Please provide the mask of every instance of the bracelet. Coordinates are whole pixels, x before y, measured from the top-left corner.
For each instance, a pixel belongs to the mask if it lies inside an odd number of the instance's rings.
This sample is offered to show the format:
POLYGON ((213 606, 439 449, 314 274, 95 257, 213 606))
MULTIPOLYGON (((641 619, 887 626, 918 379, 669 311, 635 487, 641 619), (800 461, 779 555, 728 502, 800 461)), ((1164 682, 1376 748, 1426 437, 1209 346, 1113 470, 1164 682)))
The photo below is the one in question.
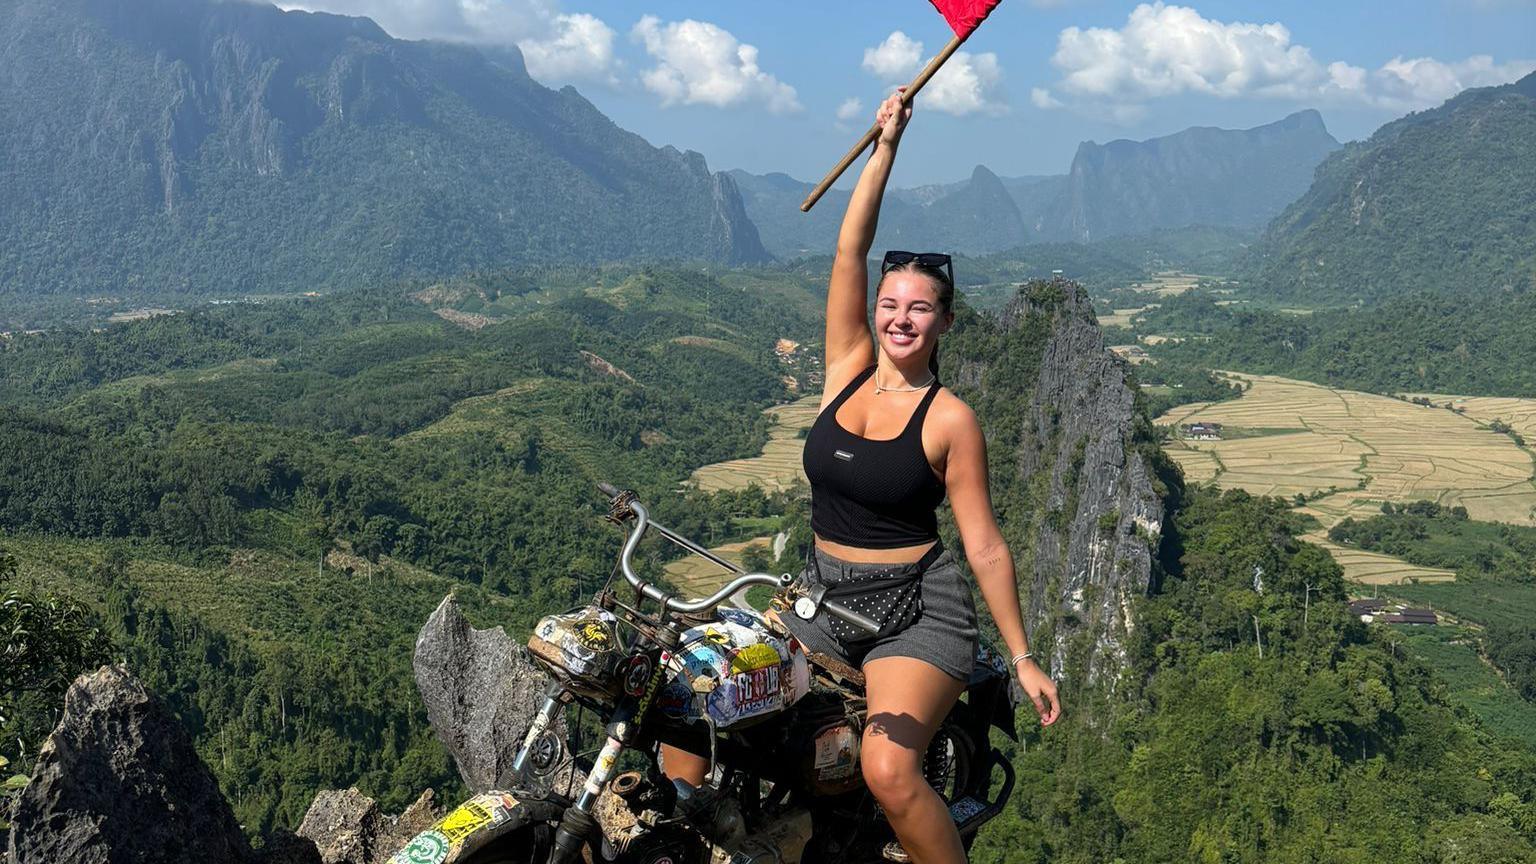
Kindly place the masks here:
POLYGON ((1019 661, 1033 658, 1034 656, 1032 651, 1025 651, 1015 655, 1011 658, 1010 666, 1016 666, 1019 661))

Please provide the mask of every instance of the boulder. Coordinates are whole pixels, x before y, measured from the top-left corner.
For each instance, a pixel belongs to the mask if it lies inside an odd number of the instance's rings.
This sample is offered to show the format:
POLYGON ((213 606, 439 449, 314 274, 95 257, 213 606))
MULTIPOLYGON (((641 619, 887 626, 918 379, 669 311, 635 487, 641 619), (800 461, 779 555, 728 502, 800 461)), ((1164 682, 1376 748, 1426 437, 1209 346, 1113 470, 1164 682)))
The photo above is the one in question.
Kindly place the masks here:
POLYGON ((163 862, 205 862, 209 864, 245 864, 255 859, 233 813, 180 721, 123 667, 108 666, 76 680, 66 693, 61 720, 40 750, 31 779, 16 802, 8 847, 9 864, 159 864, 163 862))
POLYGON ((413 836, 430 826, 442 816, 431 790, 425 792, 399 816, 389 816, 381 812, 376 802, 353 787, 344 791, 321 791, 311 804, 297 833, 318 852, 318 864, 383 864, 413 836))
MULTIPOLYGON (((511 772, 512 761, 531 719, 541 703, 550 679, 534 665, 523 646, 513 641, 501 627, 479 630, 472 628, 452 595, 445 598, 418 633, 413 662, 415 679, 433 728, 452 756, 464 783, 474 792, 511 788, 520 785, 511 772)), ((566 772, 558 772, 550 783, 565 793, 573 783, 566 772)), ((559 741, 567 740, 563 715, 550 727, 559 741)))

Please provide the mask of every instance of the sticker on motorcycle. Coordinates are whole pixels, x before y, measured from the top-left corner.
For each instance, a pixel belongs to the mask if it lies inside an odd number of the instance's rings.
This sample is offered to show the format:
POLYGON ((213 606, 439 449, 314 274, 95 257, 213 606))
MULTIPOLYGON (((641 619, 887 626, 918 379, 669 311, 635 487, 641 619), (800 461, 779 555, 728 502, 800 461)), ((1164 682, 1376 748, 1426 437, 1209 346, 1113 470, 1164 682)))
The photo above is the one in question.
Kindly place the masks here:
POLYGON ((725 725, 765 713, 777 710, 782 707, 782 695, 780 691, 780 669, 778 665, 730 676, 706 697, 706 709, 717 722, 725 725))
POLYGON ((390 864, 440 864, 447 856, 450 846, 449 841, 446 836, 435 830, 429 830, 418 835, 403 849, 391 858, 390 864))
POLYGON ((446 816, 438 823, 437 828, 451 842, 457 842, 488 825, 493 824, 494 816, 493 811, 473 799, 461 805, 446 816))
POLYGON ((628 695, 638 697, 645 693, 651 678, 654 666, 649 656, 642 654, 631 657, 624 674, 624 689, 628 695))
POLYGON ((578 640, 583 647, 593 651, 600 652, 609 650, 612 640, 611 632, 608 627, 601 623, 593 621, 584 623, 578 631, 578 640))
POLYGON ((761 643, 741 648, 735 651, 730 661, 731 672, 742 673, 763 668, 780 663, 782 659, 777 651, 770 645, 761 643))

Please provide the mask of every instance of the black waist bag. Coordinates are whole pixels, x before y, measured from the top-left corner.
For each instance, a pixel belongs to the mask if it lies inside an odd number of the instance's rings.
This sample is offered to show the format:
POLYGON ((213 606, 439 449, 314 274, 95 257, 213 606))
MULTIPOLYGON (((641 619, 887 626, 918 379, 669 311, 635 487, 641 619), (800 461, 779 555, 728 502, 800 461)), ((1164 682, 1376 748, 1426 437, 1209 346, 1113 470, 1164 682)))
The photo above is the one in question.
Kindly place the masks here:
POLYGON ((826 612, 829 633, 845 646, 856 648, 899 633, 916 621, 923 611, 922 582, 926 570, 938 556, 941 546, 936 544, 916 565, 893 565, 888 569, 878 569, 848 577, 838 574, 832 581, 823 578, 812 546, 808 554, 808 566, 815 580, 826 587, 825 599, 832 600, 874 621, 880 628, 873 633, 826 612))

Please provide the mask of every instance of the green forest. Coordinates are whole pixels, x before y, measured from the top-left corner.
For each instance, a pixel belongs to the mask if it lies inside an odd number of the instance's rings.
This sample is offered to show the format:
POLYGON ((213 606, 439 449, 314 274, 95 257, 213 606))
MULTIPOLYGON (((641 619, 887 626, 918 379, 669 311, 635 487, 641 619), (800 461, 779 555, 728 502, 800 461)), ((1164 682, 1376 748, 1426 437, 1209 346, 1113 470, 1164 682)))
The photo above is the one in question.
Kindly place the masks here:
POLYGON ((1147 348, 1153 357, 1183 365, 1287 376, 1337 387, 1383 393, 1436 392, 1518 396, 1536 395, 1536 369, 1526 359, 1536 355, 1536 291, 1530 287, 1480 293, 1459 297, 1415 292, 1361 308, 1321 308, 1301 315, 1251 303, 1220 305, 1231 297, 1203 290, 1163 299, 1160 306, 1138 314, 1133 332, 1176 337, 1147 348))

